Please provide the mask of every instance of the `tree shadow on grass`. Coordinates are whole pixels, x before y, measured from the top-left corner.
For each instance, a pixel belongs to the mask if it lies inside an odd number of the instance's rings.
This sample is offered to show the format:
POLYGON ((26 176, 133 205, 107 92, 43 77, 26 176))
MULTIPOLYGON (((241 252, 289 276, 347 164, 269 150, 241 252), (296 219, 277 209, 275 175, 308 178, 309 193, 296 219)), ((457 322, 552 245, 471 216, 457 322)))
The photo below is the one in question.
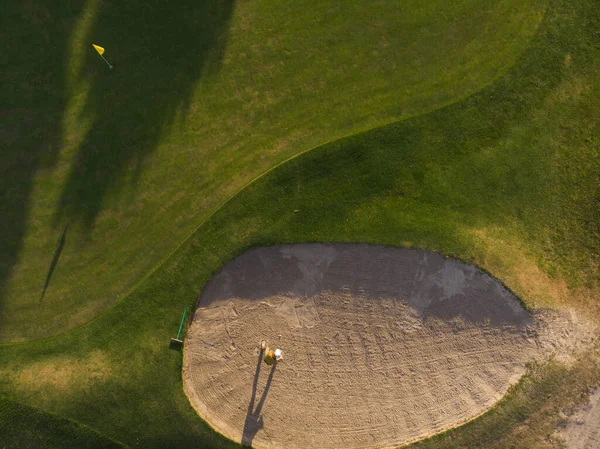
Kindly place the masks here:
POLYGON ((90 42, 83 76, 90 80, 92 85, 82 116, 93 123, 80 146, 61 196, 55 218, 58 222, 66 217, 81 222, 85 231, 90 231, 102 207, 103 200, 109 191, 118 191, 124 181, 136 182, 145 160, 155 149, 164 131, 171 125, 178 114, 187 115, 193 92, 201 75, 218 71, 225 44, 229 20, 233 12, 234 0, 183 1, 175 4, 157 0, 145 1, 137 0, 130 2, 109 1, 102 3, 95 27, 89 34, 95 43, 106 48, 105 56, 115 68, 111 71, 92 49, 90 42))
POLYGON ((0 158, 0 319, 8 281, 21 254, 34 183, 39 170, 55 168, 62 145, 74 136, 64 134, 63 127, 70 98, 71 82, 88 84, 89 88, 80 116, 91 128, 83 135, 54 214, 54 227, 68 221, 88 232, 92 229, 108 191, 117 192, 125 179, 135 182, 142 169, 144 159, 155 150, 162 133, 173 121, 177 114, 186 115, 194 88, 201 76, 218 71, 225 46, 229 21, 234 7, 234 0, 181 1, 174 4, 158 0, 125 2, 84 0, 27 1, 5 4, 1 25, 6 45, 0 77, 3 87, 0 93, 0 137, 4 144, 0 158), (92 43, 105 46, 107 58, 116 67, 111 71, 92 49, 92 43), (82 38, 79 29, 91 5, 95 7, 90 28, 82 38), (74 44, 89 49, 82 61, 73 61, 71 53, 74 44), (78 79, 72 79, 74 66, 81 62, 78 79))
POLYGON ((69 42, 84 6, 84 0, 25 0, 4 3, 0 22, 2 41, 4 42, 0 75, 0 138, 2 142, 0 153, 0 248, 0 326, 2 319, 2 305, 8 280, 21 252, 29 211, 29 205, 36 174, 41 170, 53 168, 57 162, 61 145, 62 115, 68 101, 66 81, 67 77, 67 62, 69 42))

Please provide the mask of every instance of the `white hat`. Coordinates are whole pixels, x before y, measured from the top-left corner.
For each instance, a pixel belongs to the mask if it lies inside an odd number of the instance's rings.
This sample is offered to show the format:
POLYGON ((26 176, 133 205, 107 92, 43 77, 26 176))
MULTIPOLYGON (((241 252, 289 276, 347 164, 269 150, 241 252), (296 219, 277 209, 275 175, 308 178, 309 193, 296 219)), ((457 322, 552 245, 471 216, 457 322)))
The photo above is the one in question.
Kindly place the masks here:
POLYGON ((276 349, 274 352, 274 358, 278 359, 281 358, 282 354, 281 353, 281 349, 276 349))

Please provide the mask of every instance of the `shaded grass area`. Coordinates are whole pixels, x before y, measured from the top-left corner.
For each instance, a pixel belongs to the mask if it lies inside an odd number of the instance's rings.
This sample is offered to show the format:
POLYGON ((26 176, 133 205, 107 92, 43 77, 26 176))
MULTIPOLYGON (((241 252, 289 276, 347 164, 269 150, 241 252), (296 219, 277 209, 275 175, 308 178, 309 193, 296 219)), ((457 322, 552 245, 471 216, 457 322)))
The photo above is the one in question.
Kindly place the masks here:
POLYGON ((0 396, 0 448, 5 449, 66 449, 75 447, 93 449, 117 449, 127 447, 117 442, 112 440, 92 429, 67 419, 61 418, 34 408, 8 399, 0 396))
POLYGON ((115 69, 110 72, 93 51, 87 51, 80 61, 63 61, 71 70, 71 84, 88 84, 89 88, 83 93, 85 100, 79 115, 91 122, 88 132, 81 137, 55 212, 55 220, 61 221, 68 217, 81 224, 85 232, 90 232, 108 193, 125 180, 136 183, 145 160, 156 148, 160 139, 179 113, 186 115, 193 100, 193 91, 202 76, 218 71, 227 39, 228 28, 236 0, 211 0, 200 2, 179 2, 177 9, 161 1, 101 2, 90 0, 87 7, 97 9, 85 37, 106 46, 115 69), (77 63, 81 65, 79 72, 72 65, 77 63))
POLYGON ((73 1, 42 1, 36 2, 15 2, 5 5, 0 22, 2 40, 7 43, 4 47, 0 76, 0 122, 0 135, 3 144, 0 153, 0 209, 2 216, 0 223, 0 328, 6 320, 3 311, 7 286, 24 245, 27 232, 26 222, 28 218, 30 197, 33 193, 36 173, 54 167, 58 161, 61 144, 61 114, 67 105, 66 69, 63 58, 67 41, 83 7, 83 2, 73 1), (61 9, 61 14, 55 17, 50 13, 54 8, 61 9))
MULTIPOLYGON (((148 448, 189 447, 239 447, 216 434, 194 413, 181 389, 181 353, 169 349, 169 341, 178 329, 182 308, 193 306, 204 284, 226 261, 252 247, 278 243, 352 241, 419 247, 443 252, 477 264, 500 278, 530 306, 553 304, 579 305, 591 314, 599 307, 593 293, 598 277, 597 209, 599 152, 597 146, 600 56, 596 34, 600 26, 600 6, 592 0, 565 1, 553 0, 537 36, 516 67, 490 87, 465 100, 431 113, 337 141, 293 160, 264 176, 231 200, 196 231, 174 255, 123 301, 82 328, 45 341, 0 347, 0 391, 64 416, 74 417, 131 446, 148 448), (588 302, 577 303, 584 292, 590 293, 588 302)), ((460 427, 453 435, 475 448, 480 434, 494 435, 495 427, 525 431, 524 441, 543 441, 547 426, 522 427, 529 420, 556 415, 556 411, 572 403, 570 395, 598 378, 598 370, 572 371, 554 364, 534 368, 531 376, 501 405, 506 412, 493 412, 477 421, 479 427, 460 427), (523 398, 532 398, 537 407, 522 407, 523 398), (560 394, 544 395, 556 387, 560 394)), ((253 367, 248 368, 248 380, 252 381, 253 367)))
MULTIPOLYGON (((44 264, 52 258, 52 244, 65 222, 72 221, 75 240, 66 246, 69 257, 63 257, 57 268, 77 272, 83 266, 73 253, 84 252, 96 219, 109 194, 121 190, 123 183, 135 185, 145 159, 153 153, 164 131, 174 120, 179 110, 189 108, 194 88, 202 75, 217 69, 223 52, 227 28, 234 6, 234 0, 181 1, 176 9, 159 1, 130 1, 75 0, 54 2, 12 2, 6 6, 2 21, 4 40, 11 43, 2 75, 2 138, 5 144, 0 155, 0 207, 3 215, 0 236, 0 340, 10 333, 36 335, 45 327, 53 327, 51 316, 64 325, 71 313, 64 294, 64 278, 60 274, 55 282, 63 287, 58 295, 49 294, 44 305, 39 303, 40 293, 46 294, 48 285, 44 285, 44 264), (107 47, 107 56, 116 66, 111 72, 92 49, 92 42, 107 47), (16 266, 25 277, 20 287, 12 291, 8 286, 16 266), (36 311, 48 313, 37 326, 30 323, 36 311), (22 309, 26 303, 30 309, 30 316, 22 309), (27 245, 36 249, 27 252, 27 245)), ((82 284, 70 294, 81 299, 82 284)), ((99 270, 90 270, 89 279, 99 278, 99 270)), ((81 307, 90 305, 80 299, 75 301, 81 307)))
POLYGON ((176 8, 159 1, 82 0, 71 2, 11 2, 2 18, 7 42, 13 42, 2 78, 2 116, 7 118, 1 135, 8 144, 0 156, 0 210, 6 218, 0 226, 0 342, 46 337, 80 325, 115 303, 176 247, 201 221, 249 181, 290 156, 345 135, 441 107, 486 86, 515 63, 535 33, 543 14, 546 0, 482 2, 478 0, 430 1, 425 8, 420 1, 341 4, 325 0, 235 2, 231 0, 183 1, 176 8), (60 231, 68 220, 70 233, 41 303, 39 299, 60 231), (115 69, 110 71, 91 47, 92 42, 103 46, 115 69))

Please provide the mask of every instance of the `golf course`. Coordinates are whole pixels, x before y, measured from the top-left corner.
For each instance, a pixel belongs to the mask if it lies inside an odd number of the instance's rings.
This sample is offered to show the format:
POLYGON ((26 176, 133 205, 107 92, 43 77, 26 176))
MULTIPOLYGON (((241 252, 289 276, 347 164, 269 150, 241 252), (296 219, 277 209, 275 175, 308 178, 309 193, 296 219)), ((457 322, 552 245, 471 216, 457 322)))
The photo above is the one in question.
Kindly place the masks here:
POLYGON ((44 0, 11 3, 1 19, 5 44, 1 76, 0 227, 0 448, 234 448, 253 444, 259 448, 315 447, 508 448, 600 449, 600 381, 600 4, 595 0, 479 0, 390 2, 183 0, 175 4, 162 1, 44 0), (311 409, 293 406, 324 386, 335 373, 347 383, 327 409, 310 399, 323 417, 298 423, 311 409), (276 373, 259 372, 261 339, 279 337, 285 355, 276 373), (431 359, 421 367, 420 387, 406 387, 416 378, 402 367, 418 364, 430 351, 431 359), (250 413, 258 384, 266 389, 257 415, 250 413), (483 380, 470 396, 460 390, 475 377, 483 380), (484 286, 470 291, 466 279, 484 279, 484 286), (339 337, 330 321, 343 330, 344 346, 332 347, 339 337), (300 271, 278 273, 292 259, 300 271), (346 419, 337 437, 335 412, 346 419), (220 318, 209 309, 217 306, 231 314, 220 318), (463 398, 460 405, 443 404, 450 396, 463 398), (368 396, 394 387, 389 397, 368 396), (405 424, 412 409, 417 415, 414 425, 405 424), (468 357, 473 347, 489 355, 468 357), (352 340, 365 349, 357 357, 352 340), (447 299, 463 302, 453 310, 447 299))

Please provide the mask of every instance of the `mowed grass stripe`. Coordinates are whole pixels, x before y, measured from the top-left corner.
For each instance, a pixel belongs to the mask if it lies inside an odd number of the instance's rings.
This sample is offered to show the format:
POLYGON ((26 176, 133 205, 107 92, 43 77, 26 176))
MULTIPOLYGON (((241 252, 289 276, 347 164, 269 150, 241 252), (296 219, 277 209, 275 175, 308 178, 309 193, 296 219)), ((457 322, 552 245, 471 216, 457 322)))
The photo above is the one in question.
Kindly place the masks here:
MULTIPOLYGON (((598 308, 593 300, 598 272, 591 261, 600 253, 597 239, 598 157, 597 146, 600 54, 595 33, 600 25, 600 7, 592 0, 565 1, 553 0, 537 36, 516 67, 486 90, 441 110, 335 142, 299 157, 269 173, 236 196, 192 236, 167 262, 125 300, 86 326, 53 339, 0 348, 0 390, 56 413, 74 417, 127 444, 143 447, 238 447, 215 434, 195 415, 181 389, 181 354, 167 347, 178 326, 182 307, 192 308, 205 282, 227 260, 253 246, 310 241, 354 241, 420 247, 440 251, 477 264, 504 280, 530 306, 561 303, 576 306, 592 315, 598 308)), ((522 428, 527 419, 553 416, 570 403, 570 395, 598 379, 595 364, 584 377, 578 367, 570 374, 562 368, 541 367, 540 388, 532 390, 532 402, 509 396, 502 406, 515 407, 516 413, 489 414, 476 421, 480 427, 464 427, 455 431, 466 447, 478 447, 481 431, 494 435, 494 428, 525 431, 530 441, 545 443, 547 425, 522 428), (561 385, 566 388, 555 396, 545 394, 561 385)), ((507 443, 518 445, 522 434, 515 431, 507 443)))
POLYGON ((17 4, 11 5, 5 30, 19 43, 8 57, 14 63, 3 73, 8 119, 4 132, 8 150, 1 155, 3 224, 0 254, 0 340, 6 342, 48 337, 83 324, 123 297, 224 201, 268 169, 301 152, 338 138, 440 107, 481 89, 514 64, 534 35, 545 8, 545 1, 520 2, 509 0, 492 3, 469 0, 451 3, 436 1, 424 7, 421 2, 333 5, 330 1, 270 2, 183 2, 175 12, 159 2, 101 2, 89 0, 54 4, 39 1, 32 10, 17 4), (40 301, 58 239, 67 222, 69 231, 44 296, 40 301), (104 46, 115 69, 110 72, 90 46, 92 41, 104 46), (24 33, 34 22, 39 33, 24 33))

